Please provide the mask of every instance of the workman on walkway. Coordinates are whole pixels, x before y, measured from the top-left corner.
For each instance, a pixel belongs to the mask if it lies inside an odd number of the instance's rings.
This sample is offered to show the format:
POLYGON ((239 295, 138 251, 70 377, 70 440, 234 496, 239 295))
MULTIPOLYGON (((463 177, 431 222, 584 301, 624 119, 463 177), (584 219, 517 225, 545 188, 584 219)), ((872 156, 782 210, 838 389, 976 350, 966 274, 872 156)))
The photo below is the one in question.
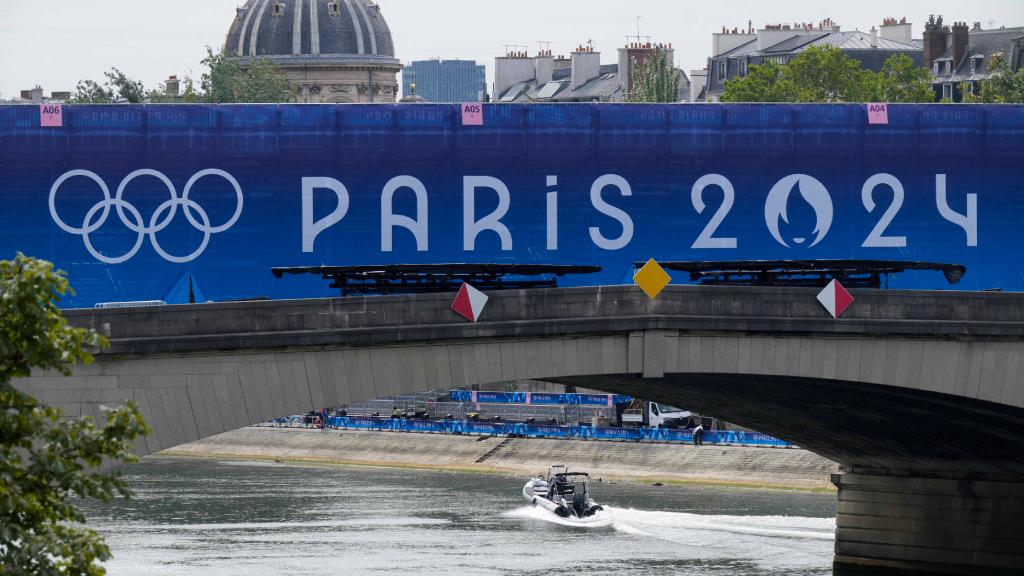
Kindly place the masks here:
POLYGON ((694 429, 693 436, 695 446, 701 446, 703 442, 704 430, 702 423, 699 423, 697 427, 694 429))

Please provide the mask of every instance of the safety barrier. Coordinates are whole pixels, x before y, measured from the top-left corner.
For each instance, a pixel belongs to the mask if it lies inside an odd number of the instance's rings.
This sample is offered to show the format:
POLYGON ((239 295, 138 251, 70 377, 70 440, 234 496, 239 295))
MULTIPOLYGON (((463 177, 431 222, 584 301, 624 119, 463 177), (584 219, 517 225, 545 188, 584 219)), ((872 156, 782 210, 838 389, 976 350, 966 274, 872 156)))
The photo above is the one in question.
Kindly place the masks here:
MULTIPOLYGON (((444 420, 440 421, 391 418, 333 417, 328 420, 328 429, 359 430, 496 436, 510 436, 532 438, 553 438, 609 440, 644 442, 693 443, 693 430, 656 429, 652 428, 609 428, 582 426, 550 426, 519 423, 444 420)), ((704 435, 704 442, 708 444, 772 447, 792 447, 789 443, 761 433, 734 431, 707 431, 704 435)))

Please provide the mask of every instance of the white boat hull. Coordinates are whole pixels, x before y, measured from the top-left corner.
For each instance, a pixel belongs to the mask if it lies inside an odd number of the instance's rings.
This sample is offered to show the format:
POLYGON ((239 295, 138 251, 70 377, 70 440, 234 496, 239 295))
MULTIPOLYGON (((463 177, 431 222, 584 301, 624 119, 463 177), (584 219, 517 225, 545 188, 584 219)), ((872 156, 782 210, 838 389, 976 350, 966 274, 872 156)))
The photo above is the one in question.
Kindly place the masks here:
POLYGON ((535 479, 525 483, 523 490, 523 497, 535 507, 545 510, 563 522, 580 525, 602 524, 607 522, 602 508, 592 501, 587 508, 591 510, 596 507, 597 511, 590 511, 582 517, 578 516, 572 509, 571 502, 556 503, 546 497, 549 488, 546 481, 535 479))

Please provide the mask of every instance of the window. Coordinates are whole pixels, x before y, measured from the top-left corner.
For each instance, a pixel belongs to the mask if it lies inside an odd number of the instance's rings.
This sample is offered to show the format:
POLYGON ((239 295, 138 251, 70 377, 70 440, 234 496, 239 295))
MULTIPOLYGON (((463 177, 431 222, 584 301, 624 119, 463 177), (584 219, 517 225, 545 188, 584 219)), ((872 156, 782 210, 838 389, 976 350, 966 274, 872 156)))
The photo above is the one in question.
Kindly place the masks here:
POLYGON ((953 87, 952 83, 947 83, 943 85, 943 98, 949 100, 953 100, 953 87))
POLYGON ((727 76, 727 60, 723 58, 723 59, 719 61, 719 76, 720 80, 724 81, 727 76))
POLYGON ((946 61, 945 64, 945 71, 948 75, 952 73, 952 61, 946 61))
POLYGON ((933 63, 933 74, 938 75, 940 69, 940 65, 938 61, 937 61, 933 63))
POLYGON ((746 77, 748 73, 748 62, 745 60, 739 60, 739 75, 742 77, 746 77))

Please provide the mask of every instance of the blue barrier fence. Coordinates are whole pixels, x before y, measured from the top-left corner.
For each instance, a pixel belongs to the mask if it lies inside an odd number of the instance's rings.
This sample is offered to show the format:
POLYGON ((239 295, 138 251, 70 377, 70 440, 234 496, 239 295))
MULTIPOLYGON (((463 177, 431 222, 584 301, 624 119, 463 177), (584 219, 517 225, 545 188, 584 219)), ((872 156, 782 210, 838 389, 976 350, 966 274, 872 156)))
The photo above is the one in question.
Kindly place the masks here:
MULTIPOLYGON (((332 417, 328 419, 328 429, 361 430, 473 435, 510 436, 533 438, 554 438, 686 443, 693 443, 693 430, 684 430, 641 428, 606 428, 583 426, 550 426, 519 423, 501 423, 489 422, 412 420, 389 418, 332 417)), ((761 433, 733 431, 707 431, 703 441, 709 444, 773 447, 792 447, 789 443, 761 433)))
MULTIPOLYGON (((52 261, 67 273, 77 292, 60 300, 63 307, 92 307, 95 303, 157 300, 182 304, 191 299, 223 301, 264 296, 276 299, 337 296, 337 291, 315 275, 279 280, 267 272, 274 266, 449 262, 598 265, 601 273, 560 277, 559 286, 632 284, 635 261, 876 259, 958 263, 969 269, 957 289, 1024 290, 1020 189, 1024 176, 1024 105, 891 105, 886 125, 869 125, 866 105, 793 105, 513 104, 484 106, 484 126, 462 126, 459 105, 416 105, 68 105, 63 110, 63 127, 41 127, 39 106, 0 105, 0 257, 9 258, 19 251, 52 261)), ((944 289, 949 285, 942 275, 918 270, 891 276, 891 288, 944 289)), ((686 273, 675 273, 675 283, 690 283, 686 273)))

